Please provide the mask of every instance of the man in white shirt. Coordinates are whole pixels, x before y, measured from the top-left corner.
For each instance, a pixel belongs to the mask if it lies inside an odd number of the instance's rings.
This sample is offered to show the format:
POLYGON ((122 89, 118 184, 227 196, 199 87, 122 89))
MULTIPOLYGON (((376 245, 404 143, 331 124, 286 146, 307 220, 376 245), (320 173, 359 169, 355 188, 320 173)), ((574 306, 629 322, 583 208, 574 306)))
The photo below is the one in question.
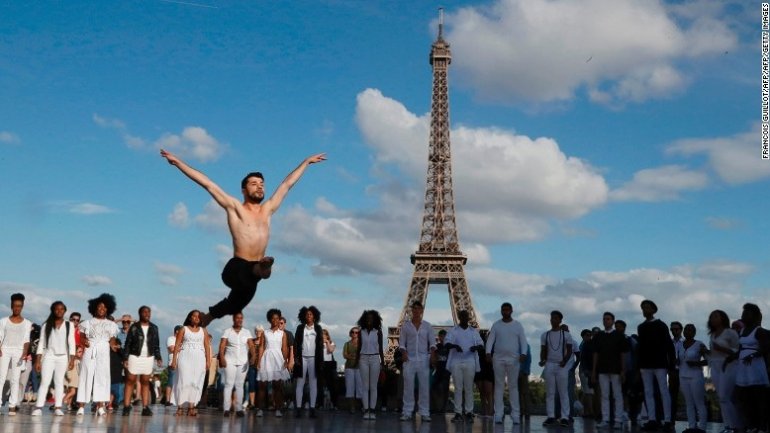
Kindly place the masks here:
MULTIPOLYGON (((165 399, 164 406, 172 406, 173 404, 171 401, 172 391, 174 383, 175 377, 175 370, 167 367, 167 384, 165 388, 165 399)), ((174 331, 173 335, 169 336, 166 342, 168 357, 168 366, 170 366, 172 360, 176 338, 177 334, 182 327, 181 325, 174 326, 174 331)))
MULTIPOLYGON (((20 316, 24 306, 25 296, 20 293, 16 293, 11 296, 11 316, 0 319, 0 387, 4 384, 10 369, 10 394, 8 402, 8 415, 16 415, 19 402, 19 381, 26 356, 29 350, 32 322, 20 316)), ((0 395, 0 405, 2 405, 2 395, 0 395)))
POLYGON ((403 378, 404 382, 403 393, 403 409, 401 419, 403 421, 411 420, 415 405, 414 392, 415 377, 417 378, 419 389, 419 413, 423 421, 427 422, 431 421, 429 409, 429 393, 430 389, 429 378, 429 361, 432 353, 435 349, 435 338, 432 326, 429 322, 423 320, 424 307, 418 300, 411 304, 411 319, 404 322, 401 328, 399 338, 399 349, 402 353, 403 365, 403 378))
POLYGON ((454 396, 455 415, 452 421, 457 422, 462 421, 464 416, 467 421, 473 422, 473 388, 475 373, 481 370, 477 352, 484 351, 483 342, 477 328, 469 327, 469 314, 466 310, 462 310, 457 313, 459 324, 450 330, 447 336, 445 344, 449 351, 447 363, 447 369, 451 372, 455 389, 454 396), (463 396, 465 400, 463 405, 463 396))
POLYGON ((546 402, 547 418, 543 424, 545 426, 559 425, 563 427, 569 427, 569 419, 568 376, 573 358, 572 349, 573 345, 571 335, 560 327, 564 315, 555 309, 550 315, 551 329, 542 334, 541 341, 540 366, 544 367, 544 374, 546 385, 546 402), (558 391, 561 410, 561 419, 557 420, 555 413, 555 398, 558 391))
POLYGON ((504 414, 503 397, 506 380, 509 388, 509 398, 512 408, 511 416, 514 424, 520 424, 520 404, 518 388, 518 376, 521 363, 525 361, 528 346, 523 326, 511 317, 513 309, 510 303, 506 302, 501 305, 501 319, 494 323, 487 338, 486 349, 487 359, 492 362, 495 380, 494 396, 495 422, 502 425, 504 414))

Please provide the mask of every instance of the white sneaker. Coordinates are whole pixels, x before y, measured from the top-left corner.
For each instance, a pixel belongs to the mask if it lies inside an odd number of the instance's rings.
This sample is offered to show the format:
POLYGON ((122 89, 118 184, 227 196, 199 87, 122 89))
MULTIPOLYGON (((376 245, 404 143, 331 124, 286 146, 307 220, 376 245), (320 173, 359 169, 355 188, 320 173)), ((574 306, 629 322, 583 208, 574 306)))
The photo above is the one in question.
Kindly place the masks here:
POLYGON ((402 414, 400 418, 401 421, 407 421, 412 420, 412 416, 408 414, 402 414))
POLYGON ((64 412, 59 408, 58 408, 54 410, 54 416, 64 416, 64 412))
POLYGON ((421 415, 421 418, 422 422, 431 422, 431 417, 428 415, 421 415))
POLYGON ((511 417, 514 425, 519 425, 521 424, 521 420, 520 417, 513 417, 513 416, 511 417))
POLYGON ((363 418, 364 420, 368 420, 370 419, 370 415, 368 411, 365 410, 363 414, 363 418))
POLYGON ((376 414, 374 410, 372 410, 369 414, 369 420, 376 420, 376 414))
POLYGON ((279 410, 275 410, 275 417, 280 418, 283 416, 282 412, 279 410))
POLYGON ((263 417, 263 413, 262 409, 258 409, 256 412, 256 416, 259 417, 263 417))
POLYGON ((608 422, 604 421, 599 421, 595 426, 595 428, 602 429, 611 428, 610 424, 608 422))
POLYGON ((97 416, 103 416, 107 413, 106 412, 104 408, 105 407, 99 407, 96 412, 97 416))
POLYGON ((42 409, 38 408, 36 408, 31 412, 31 416, 42 416, 42 409))
POLYGON ((81 407, 77 410, 76 415, 79 416, 83 416, 85 412, 85 411, 84 407, 81 407))

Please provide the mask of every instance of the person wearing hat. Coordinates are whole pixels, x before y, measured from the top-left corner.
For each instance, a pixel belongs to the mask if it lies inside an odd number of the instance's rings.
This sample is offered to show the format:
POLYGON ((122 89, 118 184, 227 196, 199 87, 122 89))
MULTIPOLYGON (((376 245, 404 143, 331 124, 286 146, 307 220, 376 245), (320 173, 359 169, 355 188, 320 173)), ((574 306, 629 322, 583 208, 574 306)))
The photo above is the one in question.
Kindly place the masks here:
POLYGON ((639 324, 637 328, 638 339, 639 367, 644 387, 645 401, 649 417, 647 422, 642 426, 642 430, 647 431, 659 430, 661 426, 658 421, 658 416, 655 403, 654 382, 657 382, 660 393, 660 397, 663 408, 663 423, 662 430, 666 432, 673 432, 671 397, 667 383, 667 373, 674 366, 676 357, 673 343, 669 335, 668 325, 660 320, 654 317, 658 310, 657 306, 652 300, 643 300, 640 305, 645 321, 639 324))

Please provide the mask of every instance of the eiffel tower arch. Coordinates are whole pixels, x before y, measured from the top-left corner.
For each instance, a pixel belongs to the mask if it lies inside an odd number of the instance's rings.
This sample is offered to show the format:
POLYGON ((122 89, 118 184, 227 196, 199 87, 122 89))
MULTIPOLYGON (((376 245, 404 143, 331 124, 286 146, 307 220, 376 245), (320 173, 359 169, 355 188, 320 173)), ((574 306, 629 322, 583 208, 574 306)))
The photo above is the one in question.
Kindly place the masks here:
POLYGON ((429 59, 433 72, 430 137, 424 212, 418 249, 410 258, 414 268, 409 289, 396 327, 389 327, 388 334, 389 347, 385 358, 392 362, 393 351, 397 348, 400 329, 404 322, 411 319, 411 304, 417 300, 425 306, 429 285, 434 284, 446 285, 448 291, 453 322, 457 324, 457 313, 463 309, 469 312, 471 326, 479 327, 464 270, 468 258, 461 252, 456 224, 452 182, 448 85, 448 68, 451 62, 450 44, 443 39, 443 12, 440 8, 438 37, 432 45, 429 59))

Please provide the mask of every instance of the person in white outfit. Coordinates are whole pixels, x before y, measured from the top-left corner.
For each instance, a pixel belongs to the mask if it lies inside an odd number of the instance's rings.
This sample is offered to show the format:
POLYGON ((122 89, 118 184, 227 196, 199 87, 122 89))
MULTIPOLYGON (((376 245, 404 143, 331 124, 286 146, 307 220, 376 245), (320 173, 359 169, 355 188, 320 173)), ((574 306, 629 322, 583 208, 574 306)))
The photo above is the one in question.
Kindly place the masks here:
POLYGON ((705 433, 707 418, 705 399, 705 381, 703 367, 707 364, 704 357, 707 351, 705 344, 695 339, 696 329, 693 324, 686 324, 683 330, 684 339, 681 345, 677 346, 677 359, 679 363, 679 370, 681 389, 685 398, 689 428, 684 432, 689 433, 705 433))
POLYGON ((384 364, 382 318, 377 310, 365 310, 358 322, 360 330, 360 342, 358 346, 357 357, 361 379, 363 411, 363 418, 367 420, 376 420, 376 414, 375 410, 378 398, 378 392, 377 388, 380 372, 384 364))
POLYGON ((210 367, 212 358, 208 332, 201 324, 202 313, 197 309, 189 312, 184 322, 183 327, 177 334, 172 362, 170 368, 176 370, 175 381, 173 388, 173 397, 177 407, 176 415, 181 417, 185 412, 189 416, 197 416, 197 405, 200 401, 206 385, 206 373, 210 367))
POLYGON ((243 328, 243 313, 237 312, 232 316, 233 326, 225 330, 220 340, 219 351, 220 366, 225 372, 223 399, 224 416, 227 417, 231 415, 233 389, 235 393, 236 416, 242 418, 245 414, 243 408, 244 394, 243 396, 244 385, 249 366, 248 362, 249 358, 256 360, 254 338, 249 330, 243 328))
POLYGON ((526 358, 528 344, 522 324, 512 318, 513 306, 505 301, 500 308, 502 318, 493 324, 488 335, 486 345, 486 358, 492 362, 495 382, 494 391, 494 418, 496 423, 502 424, 504 415, 503 397, 505 384, 508 384, 509 399, 512 407, 511 416, 514 424, 520 424, 521 413, 518 386, 518 379, 520 367, 526 358))
POLYGON ((766 366, 767 357, 770 356, 770 332, 761 326, 762 314, 757 304, 747 303, 743 307, 741 320, 744 326, 739 338, 739 351, 727 358, 727 363, 735 362, 736 368, 736 406, 740 408, 744 424, 744 431, 766 431, 768 391, 770 387, 770 380, 766 366))
POLYGON ((448 350, 447 369, 451 372, 454 385, 454 414, 453 422, 460 422, 464 419, 469 422, 473 422, 473 409, 474 405, 473 388, 475 374, 480 371, 479 354, 484 352, 484 346, 478 329, 470 326, 469 321, 470 315, 466 310, 462 310, 457 313, 459 323, 447 333, 445 344, 448 350))
MULTIPOLYGON (((11 294, 11 316, 0 319, 0 388, 8 378, 10 382, 10 394, 8 402, 8 415, 16 415, 19 402, 19 384, 24 360, 29 350, 32 323, 21 316, 24 305, 25 297, 20 293, 11 294)), ((2 405, 2 396, 0 392, 0 405, 2 405)))
POLYGON ((551 329, 541 335, 540 367, 544 367, 544 374, 546 386, 546 401, 547 419, 543 422, 544 426, 560 425, 565 428, 569 426, 569 414, 570 410, 567 387, 568 375, 571 366, 572 354, 572 339, 569 333, 561 329, 561 323, 564 315, 559 311, 555 310, 550 313, 551 329), (557 420, 555 412, 555 400, 558 391, 561 410, 560 419, 557 420))
POLYGON ((73 368, 76 351, 75 335, 78 330, 63 318, 67 310, 65 304, 61 301, 55 301, 50 308, 50 315, 41 328, 41 335, 36 354, 35 369, 41 376, 36 403, 36 407, 32 412, 32 416, 40 416, 46 400, 46 394, 53 379, 54 385, 54 416, 63 416, 62 405, 66 370, 73 368))
POLYGON ((261 382, 258 387, 258 404, 257 417, 263 416, 262 408, 264 407, 267 393, 268 382, 272 384, 272 394, 276 417, 282 417, 283 399, 283 383, 291 378, 287 368, 289 363, 289 348, 287 335, 281 328, 281 311, 277 309, 270 309, 265 316, 272 327, 264 332, 264 344, 260 345, 258 357, 259 368, 258 373, 258 381, 261 382))
POLYGON ((106 414, 105 406, 110 400, 110 387, 111 383, 110 366, 110 351, 116 351, 121 350, 116 338, 119 331, 117 324, 106 317, 116 310, 116 304, 114 296, 105 293, 88 301, 88 311, 92 315, 91 319, 81 322, 79 328, 81 344, 85 347, 80 368, 77 400, 79 407, 77 415, 82 416, 85 412, 85 405, 92 401, 96 403, 98 417, 106 414))
POLYGON ((418 383, 418 400, 419 407, 418 411, 423 421, 427 422, 431 420, 429 409, 429 393, 430 389, 429 378, 429 363, 435 349, 435 335, 431 324, 423 319, 424 307, 418 300, 411 304, 411 318, 405 320, 400 330, 399 341, 399 349, 402 353, 403 365, 403 411, 400 420, 405 421, 411 420, 415 405, 414 395, 415 377, 418 383))
POLYGON ((708 325, 710 340, 710 347, 707 355, 712 381, 716 389, 723 421, 723 428, 722 433, 731 433, 742 426, 732 397, 735 389, 735 379, 736 367, 735 363, 725 365, 726 358, 735 354, 739 348, 739 336, 737 332, 730 328, 730 321, 728 316, 723 310, 713 310, 709 316, 708 325))

